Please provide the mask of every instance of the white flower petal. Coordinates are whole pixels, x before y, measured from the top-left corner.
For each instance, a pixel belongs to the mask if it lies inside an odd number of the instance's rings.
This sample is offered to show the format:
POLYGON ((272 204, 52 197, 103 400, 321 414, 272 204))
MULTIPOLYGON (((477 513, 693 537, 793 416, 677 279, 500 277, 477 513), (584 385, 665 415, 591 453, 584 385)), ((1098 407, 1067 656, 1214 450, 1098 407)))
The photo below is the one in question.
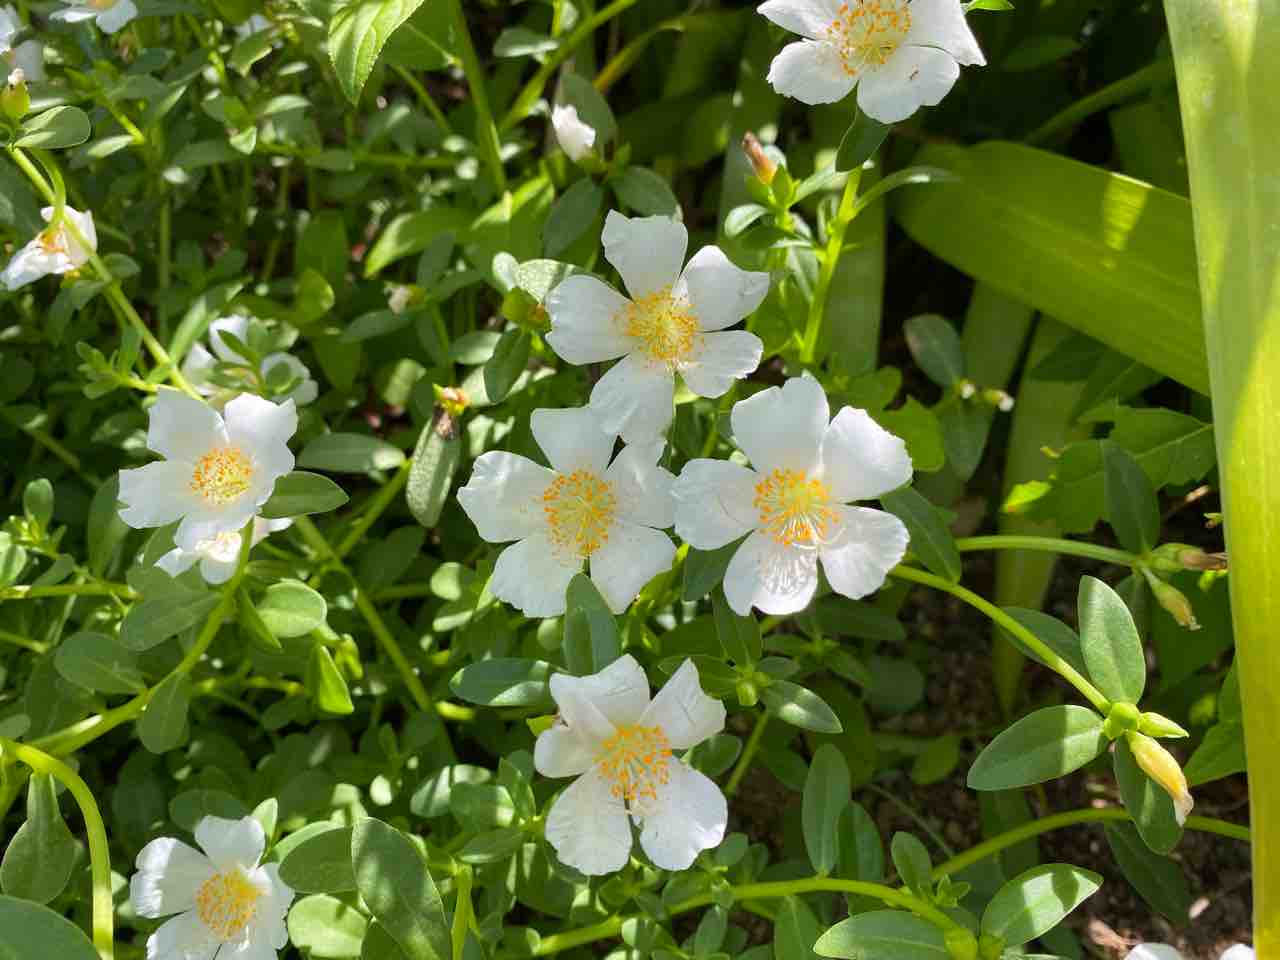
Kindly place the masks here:
POLYGON ((28 82, 41 82, 45 80, 44 59, 44 52, 42 43, 32 40, 20 44, 13 52, 13 64, 16 68, 24 70, 28 82))
POLYGON ((215 556, 207 554, 201 558, 200 571, 203 578, 208 584, 217 585, 225 583, 233 576, 238 565, 238 557, 229 561, 215 556))
POLYGON ((874 592, 882 586, 889 570, 902 560, 909 542, 909 534, 901 520, 893 514, 871 508, 839 506, 841 528, 832 544, 820 548, 821 561, 828 581, 836 592, 856 600, 874 592))
POLYGON ((553 802, 545 823, 545 835, 562 862, 589 876, 597 876, 617 871, 628 864, 632 842, 630 821, 622 801, 611 795, 611 783, 594 767, 575 781, 553 802))
POLYGON ((591 767, 595 761, 598 744, 579 736, 576 730, 561 722, 557 722, 540 734, 535 742, 534 761, 535 769, 542 775, 554 778, 576 776, 583 773, 591 767))
POLYGON ((496 543, 520 539, 544 531, 547 525, 540 497, 555 478, 554 472, 522 456, 503 451, 489 451, 476 458, 470 479, 457 493, 458 502, 475 525, 480 536, 486 541, 496 543))
POLYGON ((1165 944, 1151 943, 1144 943, 1133 948, 1126 956, 1125 960, 1183 960, 1182 955, 1174 948, 1165 944))
POLYGON ((293 401, 287 400, 277 404, 252 394, 241 394, 227 404, 224 411, 227 432, 230 442, 254 458, 256 469, 271 474, 273 480, 291 471, 294 465, 294 457, 287 445, 297 429, 297 411, 293 401))
POLYGON ((21 29, 22 23, 13 6, 0 6, 0 54, 9 52, 12 36, 21 29))
POLYGON ((214 960, 278 960, 278 953, 266 937, 256 936, 258 924, 254 923, 248 935, 242 935, 243 939, 237 942, 225 944, 214 960))
POLYGON ((612 485, 617 502, 617 515, 632 522, 660 529, 670 527, 674 521, 674 504, 671 493, 675 477, 657 463, 664 449, 663 441, 654 441, 649 443, 627 444, 615 458, 605 474, 605 479, 612 485))
POLYGON ((1242 944, 1234 944, 1227 949, 1222 955, 1220 960, 1255 960, 1256 954, 1252 947, 1242 944))
POLYGON ((530 418, 530 427, 535 440, 556 472, 565 474, 584 469, 599 477, 605 472, 616 441, 617 431, 607 427, 597 411, 584 407, 555 409, 543 408, 534 410, 530 418))
POLYGON ((718 549, 743 536, 759 524, 758 512, 753 505, 758 474, 731 461, 702 459, 688 461, 672 487, 676 534, 693 548, 700 550, 718 549))
POLYGON ((553 108, 551 120, 557 141, 566 154, 575 162, 579 161, 589 154, 596 140, 596 130, 581 120, 576 107, 572 105, 558 105, 553 108))
POLYGON ((670 766, 670 779, 659 795, 660 807, 644 816, 640 840, 641 846, 655 866, 665 870, 683 870, 690 867, 700 852, 717 846, 722 842, 727 822, 727 801, 720 788, 705 775, 681 762, 673 762, 670 766))
POLYGON ((116 33, 135 18, 138 12, 133 0, 118 0, 112 6, 100 13, 97 17, 97 26, 108 34, 116 33))
POLYGON ((949 53, 963 65, 985 66, 986 61, 970 28, 959 0, 910 0, 911 28, 904 43, 938 47, 949 53))
POLYGON ((188 910, 167 921, 148 938, 146 945, 146 960, 213 960, 222 944, 200 920, 194 910, 188 910))
POLYGON ((787 614, 799 612, 809 604, 817 587, 817 554, 814 550, 780 544, 771 535, 757 530, 749 536, 731 559, 724 577, 723 588, 730 608, 741 617, 747 615, 753 606, 766 614, 787 614))
POLYGON ((221 361, 229 363, 244 363, 248 359, 233 347, 231 341, 223 339, 222 333, 228 333, 238 341, 247 342, 249 318, 239 313, 215 319, 209 326, 209 341, 214 353, 221 361))
POLYGON ((674 287, 679 277, 687 248, 688 237, 685 225, 671 217, 657 216, 630 218, 611 210, 607 215, 602 234, 605 257, 618 270, 631 297, 637 300, 668 287, 674 287))
POLYGON ((261 824, 252 816, 236 819, 205 816, 197 824, 194 831, 195 839, 220 872, 235 867, 251 869, 257 866, 262 857, 265 846, 265 835, 261 824))
POLYGON ((766 474, 776 469, 811 472, 819 465, 821 443, 829 422, 829 409, 825 393, 816 380, 808 377, 793 377, 781 387, 770 387, 734 405, 731 420, 735 441, 758 473, 766 474))
MULTIPOLYGON (((88 262, 89 250, 96 251, 97 245, 96 229, 91 212, 80 212, 68 206, 64 210, 64 216, 74 224, 88 245, 90 250, 85 249, 70 233, 64 226, 61 231, 71 266, 76 269, 88 262)), ((52 218, 53 208, 44 208, 41 213, 47 221, 52 218)))
POLYGON ((676 548, 666 533, 618 518, 613 524, 607 541, 591 555, 589 562, 591 579, 615 614, 623 613, 645 585, 654 577, 670 569, 674 561, 676 548))
POLYGON ((758 308, 769 291, 770 277, 767 272, 743 270, 732 263, 718 246, 710 245, 702 248, 689 260, 682 275, 682 284, 701 329, 705 331, 721 330, 742 320, 758 308))
POLYGON ((193 566, 200 559, 200 554, 194 551, 187 551, 178 546, 163 555, 154 564, 172 577, 177 577, 193 566))
POLYGON ((80 22, 96 18, 98 14, 97 10, 87 7, 74 6, 53 12, 50 16, 50 20, 72 23, 80 22))
POLYGON ((188 381, 200 392, 205 395, 210 395, 218 389, 207 382, 217 360, 202 344, 197 342, 190 348, 181 365, 181 371, 188 381))
POLYGON ((664 434, 674 415, 674 375, 668 368, 631 354, 615 364, 593 387, 590 398, 590 406, 600 417, 605 429, 620 434, 627 443, 638 443, 652 440, 664 434))
POLYGON ((293 378, 301 381, 283 398, 293 400, 297 407, 316 401, 319 391, 318 384, 311 378, 309 368, 294 356, 286 352, 276 352, 267 355, 262 360, 260 370, 264 377, 273 369, 282 365, 286 367, 293 378))
POLYGON ((864 71, 858 86, 858 105, 867 115, 884 124, 891 124, 907 119, 922 106, 939 104, 959 78, 959 65, 952 55, 936 48, 903 44, 882 66, 864 71))
POLYGON ((623 356, 633 350, 634 342, 622 330, 619 318, 628 308, 630 301, 596 277, 578 274, 567 278, 550 291, 546 299, 546 306, 551 322, 551 330, 546 336, 546 340, 560 357, 570 363, 581 364, 607 361, 623 356))
POLYGON ((565 592, 571 579, 581 568, 581 562, 574 557, 571 561, 555 550, 546 533, 539 533, 517 542, 506 548, 499 556, 488 589, 497 598, 508 603, 529 617, 549 617, 562 615, 566 610, 565 592))
POLYGON ((640 721, 641 726, 661 725, 671 747, 678 750, 689 749, 723 730, 725 725, 726 709, 721 701, 709 696, 702 690, 696 665, 691 659, 686 659, 654 698, 640 721))
POLYGON ((843 99, 855 87, 856 79, 847 72, 835 46, 827 42, 806 39, 786 45, 773 60, 766 79, 776 92, 810 105, 833 103, 843 99))
POLYGON ((209 504, 199 499, 193 500, 174 533, 174 542, 184 550, 197 551, 201 543, 242 529, 252 518, 257 509, 268 498, 265 493, 260 494, 261 484, 257 484, 240 497, 226 504, 209 504))
POLYGON ((785 29, 810 39, 822 39, 826 34, 827 28, 839 18, 839 4, 834 0, 767 0, 756 9, 758 13, 785 29))
POLYGON ((844 502, 876 498, 910 482, 912 475, 912 463, 903 441, 880 426, 863 410, 845 406, 835 417, 827 429, 822 444, 822 478, 836 501, 844 502))
POLYGON ((156 401, 149 410, 147 445, 149 449, 169 459, 193 464, 212 450, 225 446, 229 443, 228 433, 222 417, 207 404, 178 390, 161 387, 157 393, 156 401))
POLYGON ((627 653, 597 673, 581 677, 574 677, 567 674, 554 674, 550 681, 550 690, 564 720, 585 738, 603 741, 613 735, 613 726, 636 724, 649 704, 649 686, 647 676, 632 656, 627 653))
MULTIPOLYGON (((268 863, 251 872, 249 880, 270 891, 259 903, 251 935, 254 940, 270 946, 274 951, 282 948, 288 943, 288 934, 285 919, 296 893, 279 877, 279 864, 268 863)), ((275 960, 275 953, 271 957, 275 960)))
POLYGON ((763 352, 763 342, 754 334, 746 331, 731 331, 704 333, 697 338, 690 353, 679 365, 679 371, 689 389, 698 396, 716 398, 727 392, 736 380, 745 378, 758 368, 763 352))
POLYGON ((130 897, 135 911, 140 917, 159 918, 191 909, 194 905, 197 890, 217 871, 211 861, 203 854, 175 838, 162 837, 151 841, 142 848, 135 861, 137 872, 130 879, 130 897))
POLYGON ((17 251, 0 275, 0 281, 8 291, 14 291, 43 277, 62 270, 64 258, 59 254, 46 252, 38 240, 33 240, 17 251))
POLYGON ((192 477, 192 464, 177 461, 157 461, 135 469, 126 469, 119 472, 119 500, 126 505, 119 512, 121 519, 129 526, 140 529, 167 525, 181 518, 198 505, 189 487, 192 477))

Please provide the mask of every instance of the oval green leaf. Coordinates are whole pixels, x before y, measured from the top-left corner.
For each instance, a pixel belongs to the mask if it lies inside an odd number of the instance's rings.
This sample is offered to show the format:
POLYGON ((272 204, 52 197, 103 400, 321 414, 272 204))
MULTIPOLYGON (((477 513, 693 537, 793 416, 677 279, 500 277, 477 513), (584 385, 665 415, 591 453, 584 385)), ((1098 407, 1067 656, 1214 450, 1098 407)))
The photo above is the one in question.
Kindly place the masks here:
POLYGON ((1102 878, 1096 873, 1068 864, 1048 864, 1035 867, 1004 884, 990 901, 982 917, 982 933, 998 937, 1011 946, 1021 945, 1051 930, 1066 916, 1101 886, 1102 878))
POLYGON ((996 737, 976 759, 968 774, 968 786, 980 790, 1000 790, 1025 786, 1057 778, 1082 767, 1104 751, 1108 742, 1103 730, 1103 719, 1092 710, 1076 705, 1062 705, 1042 709, 1023 718, 996 737))

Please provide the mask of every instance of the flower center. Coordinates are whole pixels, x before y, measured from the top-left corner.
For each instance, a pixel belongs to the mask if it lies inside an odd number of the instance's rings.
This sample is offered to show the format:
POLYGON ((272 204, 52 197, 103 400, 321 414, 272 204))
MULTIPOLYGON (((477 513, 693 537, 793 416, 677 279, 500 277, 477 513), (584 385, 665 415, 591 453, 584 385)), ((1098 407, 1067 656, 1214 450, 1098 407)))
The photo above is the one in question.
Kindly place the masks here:
POLYGON ((250 486, 254 473, 254 468, 248 456, 237 447, 224 447, 208 452, 196 462, 189 488, 210 503, 224 504, 234 500, 243 494, 250 486))
POLYGON ((657 788, 667 783, 670 777, 668 766, 672 753, 668 740, 661 726, 622 725, 618 727, 614 736, 604 742, 597 760, 600 770, 611 783, 611 796, 630 803, 639 800, 657 800, 657 788))
POLYGON ((108 10, 114 6, 118 0, 88 0, 88 5, 92 8, 101 11, 108 10))
POLYGON ((60 225, 47 228, 39 234, 38 241, 41 247, 45 252, 50 254, 67 252, 67 239, 63 230, 60 225))
POLYGON ((215 936, 224 941, 229 940, 237 934, 254 918, 262 891, 248 880, 243 871, 234 868, 225 872, 216 874, 200 886, 196 894, 196 909, 199 919, 215 936))
POLYGON ((837 513, 831 505, 830 491, 825 484, 801 471, 776 469, 755 485, 755 496, 753 504, 758 511, 761 528, 769 532, 778 543, 787 546, 798 544, 813 545, 824 541, 837 520, 837 513))
POLYGON ((578 470, 568 474, 558 474, 542 495, 543 509, 549 523, 551 539, 557 547, 569 550, 576 556, 587 557, 607 542, 616 507, 616 498, 610 483, 585 470, 578 470))
POLYGON ((911 17, 908 0, 850 0, 840 5, 837 18, 826 27, 827 39, 836 46, 846 73, 853 77, 866 67, 883 65, 904 41, 910 29, 911 17))
POLYGON ((699 330, 698 324, 686 299, 673 297, 669 285, 629 304, 621 316, 625 334, 641 342, 644 351, 654 360, 670 365, 685 358, 692 350, 699 330))

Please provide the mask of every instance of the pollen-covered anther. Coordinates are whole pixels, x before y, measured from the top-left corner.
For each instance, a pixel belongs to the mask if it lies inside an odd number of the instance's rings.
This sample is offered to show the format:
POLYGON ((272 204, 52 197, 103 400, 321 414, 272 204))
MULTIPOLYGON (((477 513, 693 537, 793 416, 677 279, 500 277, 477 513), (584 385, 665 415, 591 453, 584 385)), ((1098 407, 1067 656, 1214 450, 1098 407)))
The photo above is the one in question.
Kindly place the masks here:
POLYGON ((627 335, 640 341, 644 352, 653 360, 670 365, 687 357, 693 351, 699 331, 699 325, 686 298, 673 296, 671 288, 667 286, 628 304, 621 318, 623 329, 627 335))
POLYGON ((607 542, 617 506, 617 501, 611 484, 587 470, 578 470, 568 474, 559 474, 545 489, 542 496, 543 510, 548 522, 551 539, 558 548, 570 551, 574 556, 588 557, 607 542))
POLYGON ((190 489, 211 503, 224 504, 234 500, 248 490, 254 475, 253 462, 240 448, 228 446, 213 450, 203 456, 196 462, 190 483, 190 489))
POLYGON ((630 803, 656 800, 658 788, 668 783, 670 778, 669 765, 672 751, 662 726, 647 727, 638 725, 619 725, 614 736, 602 743, 599 762, 599 768, 611 785, 610 792, 614 798, 630 803))
POLYGON ((839 6, 837 18, 830 23, 826 29, 828 40, 834 44, 839 53, 844 70, 849 76, 857 76, 866 66, 882 66, 904 41, 910 30, 912 20, 908 0, 849 0, 839 6))
POLYGON ((817 545, 828 539, 837 521, 837 516, 828 487, 818 479, 809 477, 804 471, 776 469, 756 484, 753 505, 758 510, 760 526, 782 545, 817 545))
POLYGON ((233 868, 224 872, 214 874, 197 889, 195 906, 198 917, 214 936, 224 941, 229 940, 241 932, 255 917, 262 891, 249 880, 241 870, 233 868))

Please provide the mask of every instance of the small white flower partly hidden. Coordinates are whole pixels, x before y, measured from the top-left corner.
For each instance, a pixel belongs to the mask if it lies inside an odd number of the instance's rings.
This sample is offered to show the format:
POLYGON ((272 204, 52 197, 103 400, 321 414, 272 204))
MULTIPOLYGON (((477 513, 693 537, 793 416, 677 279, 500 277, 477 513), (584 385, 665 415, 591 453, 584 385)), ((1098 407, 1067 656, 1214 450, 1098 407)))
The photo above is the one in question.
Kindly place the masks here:
POLYGON ((570 409, 537 409, 531 414, 531 433, 552 466, 550 470, 520 455, 499 451, 486 452, 476 459, 471 478, 458 493, 458 500, 484 540, 494 543, 518 541, 500 553, 489 586, 491 593, 531 617, 557 616, 565 612, 567 585, 587 560, 591 579, 613 611, 621 614, 649 580, 672 566, 676 547, 662 529, 672 525, 671 473, 656 465, 664 447, 661 441, 626 446, 609 464, 617 434, 603 430, 599 418, 586 407, 570 409))
POLYGON ((553 326, 546 339, 559 356, 576 365, 623 358, 594 385, 589 405, 599 413, 607 429, 619 433, 628 443, 651 440, 663 434, 673 417, 674 377, 678 372, 694 395, 721 397, 735 381, 755 371, 764 350, 760 339, 750 332, 725 330, 757 309, 769 290, 769 274, 738 269, 717 246, 703 246, 681 270, 688 243, 686 226, 671 217, 629 218, 610 210, 602 234, 605 256, 620 274, 632 299, 628 299, 595 277, 582 274, 568 277, 549 293, 546 304, 553 326))
POLYGON ((266 844, 263 828, 252 816, 235 821, 206 815, 195 827, 194 836, 203 853, 176 839, 163 836, 150 842, 139 852, 130 884, 130 897, 137 915, 146 918, 171 917, 147 939, 146 960, 273 960, 289 940, 284 918, 295 892, 280 880, 276 863, 259 865, 266 844))
POLYGON ((54 207, 44 207, 40 214, 50 225, 16 253, 0 275, 0 282, 11 292, 47 275, 66 274, 77 270, 88 262, 90 253, 97 250, 97 237, 91 211, 82 213, 64 206, 61 218, 54 222, 54 207), (68 219, 74 225, 88 245, 87 249, 76 240, 67 226, 68 219))
POLYGON ((757 8, 766 18, 805 39, 786 45, 771 64, 767 80, 777 92, 811 105, 837 102, 857 88, 857 102, 862 111, 880 123, 896 123, 912 115, 921 106, 939 104, 958 79, 960 65, 985 65, 985 59, 965 19, 959 0, 769 0, 757 8))
POLYGON ((75 23, 91 19, 95 20, 96 24, 104 33, 114 34, 138 16, 138 10, 133 0, 63 0, 67 5, 64 9, 54 12, 51 16, 51 20, 75 23))
POLYGON ((735 440, 754 470, 726 460, 695 459, 688 462, 673 486, 676 531, 692 548, 716 550, 749 533, 730 561, 722 586, 732 610, 745 616, 753 606, 768 614, 791 614, 807 607, 817 587, 819 558, 832 589, 855 599, 876 591, 905 553, 910 535, 898 517, 880 510, 845 505, 852 501, 876 498, 909 482, 913 469, 903 441, 881 428, 863 410, 846 407, 830 422, 827 397, 816 380, 799 376, 735 404, 730 417, 735 440))
POLYGON ((173 538, 180 548, 194 552, 202 542, 242 529, 272 494, 276 480, 292 471, 295 459, 287 444, 297 428, 297 412, 291 399, 277 404, 246 393, 227 403, 223 416, 207 405, 176 390, 161 388, 149 413, 147 447, 167 459, 119 472, 119 498, 126 507, 119 512, 124 523, 136 528, 160 527, 181 520, 173 538))
POLYGON ((29 40, 13 46, 11 42, 13 38, 24 26, 14 6, 0 6, 0 74, 7 76, 15 70, 21 70, 27 81, 40 81, 44 79, 43 60, 43 47, 38 41, 29 40))
MULTIPOLYGON (((199 541, 190 549, 177 546, 159 558, 155 564, 173 577, 178 576, 199 562, 201 575, 207 583, 215 585, 225 583, 235 572, 243 539, 239 532, 223 532, 210 539, 199 541)), ((255 516, 251 546, 256 545, 272 533, 288 528, 294 522, 288 518, 269 520, 255 516)))
POLYGON ((578 162, 591 153, 597 137, 596 130, 581 120, 576 107, 572 105, 556 105, 552 112, 552 125, 558 144, 573 162, 578 162))
MULTIPOLYGON (((1173 947, 1164 944, 1152 943, 1144 943, 1137 946, 1127 954, 1125 960, 1184 960, 1183 955, 1173 947)), ((1234 944, 1221 954, 1220 960, 1255 960, 1255 952, 1253 948, 1242 944, 1234 944)))
MULTIPOLYGON (((228 341, 224 340, 222 334, 227 332, 242 343, 247 343, 250 319, 238 314, 213 320, 209 328, 209 340, 212 352, 199 343, 194 344, 182 363, 182 372, 200 394, 225 400, 228 390, 212 382, 211 377, 218 362, 245 366, 250 362, 228 341)), ((265 380, 275 368, 282 367, 288 382, 297 383, 280 399, 289 399, 299 406, 307 405, 317 398, 319 390, 306 365, 289 353, 281 351, 268 354, 260 361, 259 374, 265 380)))
POLYGON ((632 846, 631 820, 641 827, 640 846, 658 868, 669 870, 686 870, 701 851, 719 846, 727 824, 726 797, 714 782, 673 755, 673 751, 689 749, 723 730, 726 712, 722 703, 702 692, 694 662, 686 660, 651 702, 646 674, 628 654, 596 674, 584 677, 553 674, 549 684, 560 713, 554 725, 539 735, 535 747, 535 768, 548 777, 578 777, 553 803, 546 820, 545 834, 561 861, 589 876, 615 872, 627 864, 632 846))

